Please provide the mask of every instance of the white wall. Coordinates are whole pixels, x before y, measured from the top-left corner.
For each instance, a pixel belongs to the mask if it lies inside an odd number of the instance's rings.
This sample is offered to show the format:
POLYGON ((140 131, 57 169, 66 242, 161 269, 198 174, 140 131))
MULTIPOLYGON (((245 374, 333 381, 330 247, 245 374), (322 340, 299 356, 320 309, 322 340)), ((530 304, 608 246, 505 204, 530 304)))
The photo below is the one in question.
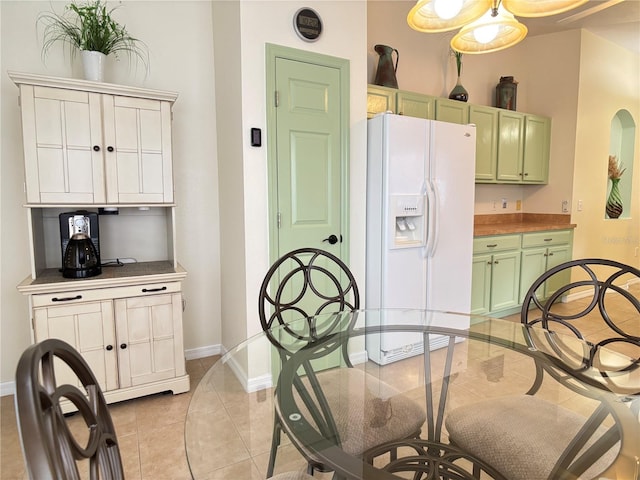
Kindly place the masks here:
MULTIPOLYGON (((272 93, 265 92, 265 45, 269 43, 348 59, 350 63, 350 141, 350 206, 352 212, 365 210, 366 129, 366 1, 307 1, 304 6, 315 9, 323 20, 323 33, 316 42, 309 43, 302 40, 293 32, 292 21, 295 13, 302 5, 296 1, 281 1, 275 2, 247 1, 240 3, 239 13, 233 6, 224 5, 214 7, 214 21, 240 28, 240 46, 229 50, 236 55, 241 54, 241 92, 231 90, 232 105, 241 106, 242 115, 240 128, 232 138, 222 136, 222 129, 218 132, 225 151, 237 153, 239 141, 243 155, 233 157, 243 165, 234 167, 235 175, 242 175, 242 182, 232 181, 240 188, 232 190, 221 184, 221 192, 226 189, 222 209, 242 206, 237 219, 243 222, 244 230, 238 229, 238 241, 233 245, 234 234, 226 230, 223 234, 224 253, 222 278, 226 281, 229 277, 238 290, 223 296, 223 337, 225 346, 260 331, 257 300, 260 285, 269 266, 267 166, 266 102, 271 100, 272 93), (249 145, 249 133, 252 126, 263 129, 263 145, 260 149, 249 145), (216 18, 224 13, 228 15, 224 19, 216 18), (238 302, 244 294, 244 306, 238 302)), ((355 275, 364 286, 364 216, 353 215, 350 219, 351 244, 350 265, 355 275)), ((217 54, 216 70, 225 61, 217 54)), ((236 79, 236 64, 230 67, 232 78, 236 79)), ((227 156, 220 149, 221 168, 227 156)), ((218 108, 218 118, 225 116, 225 112, 218 108)), ((236 122, 237 111, 231 114, 232 122, 236 122)))
MULTIPOLYGON (((258 149, 249 146, 248 135, 251 127, 265 128, 265 46, 267 42, 350 59, 351 80, 351 171, 350 186, 352 211, 365 211, 366 132, 366 1, 320 1, 304 3, 318 11, 324 22, 323 36, 315 43, 302 42, 292 30, 293 13, 303 5, 297 2, 124 1, 116 16, 135 35, 145 40, 151 53, 151 71, 146 79, 143 71, 128 70, 126 60, 115 66, 121 69, 107 77, 107 81, 180 92, 174 110, 174 150, 177 209, 178 259, 189 273, 185 283, 186 310, 184 314, 185 348, 194 351, 223 343, 228 347, 260 329, 257 314, 257 291, 268 266, 266 145, 258 149), (219 213, 218 191, 225 202, 223 213, 219 213), (228 234, 221 235, 221 225, 228 234)), ((29 273, 26 216, 22 208, 22 155, 16 87, 7 79, 6 69, 59 76, 75 76, 79 70, 58 50, 52 51, 45 65, 40 58, 40 43, 35 28, 37 13, 50 9, 50 2, 1 1, 0 5, 2 58, 0 64, 2 92, 2 205, 0 222, 12 228, 2 227, 1 327, 2 341, 0 382, 11 382, 19 353, 30 343, 27 301, 14 288, 29 273)), ((351 216, 351 264, 356 277, 364 279, 364 216, 351 216)), ((53 2, 54 8, 62 8, 63 2, 53 2)))
POLYGON ((574 238, 574 255, 578 257, 591 256, 613 258, 640 268, 640 160, 640 56, 585 31, 581 40, 580 74, 574 174, 575 186, 573 195, 574 211, 573 218, 578 225, 574 238), (604 212, 609 182, 607 177, 608 157, 610 152, 610 139, 611 121, 620 109, 628 110, 636 124, 631 201, 624 207, 630 215, 616 219, 607 219, 604 212), (582 199, 583 211, 577 211, 575 206, 582 199))
MULTIPOLYGON (((216 131, 214 92, 211 3, 202 1, 124 1, 114 16, 136 36, 144 40, 150 51, 150 73, 145 79, 144 70, 129 67, 126 58, 112 65, 112 69, 106 80, 129 85, 180 92, 174 108, 173 142, 177 213, 177 258, 189 273, 184 285, 187 306, 184 314, 185 348, 190 349, 220 343, 219 223, 218 218, 216 131)), ((24 208, 22 151, 17 89, 5 73, 10 70, 66 77, 76 76, 79 72, 77 63, 72 66, 68 55, 59 48, 52 50, 44 63, 41 58, 41 42, 36 32, 36 19, 39 12, 54 8, 60 12, 65 2, 2 0, 0 4, 1 32, 0 84, 1 88, 1 206, 0 217, 2 245, 1 255, 0 380, 3 384, 12 381, 18 357, 30 341, 27 299, 17 292, 16 285, 30 274, 26 218, 24 208)))
MULTIPOLYGON (((515 47, 491 54, 463 56, 462 82, 469 93, 469 103, 493 106, 496 86, 501 76, 512 75, 518 83, 517 110, 552 117, 552 138, 549 185, 543 187, 503 185, 477 185, 476 190, 475 214, 516 212, 516 200, 522 200, 522 211, 538 213, 561 213, 562 199, 571 199, 572 179, 572 157, 575 146, 575 114, 577 103, 577 86, 579 59, 579 31, 570 31, 561 34, 527 38, 515 47), (493 201, 507 198, 507 209, 493 209, 493 201)), ((449 41, 456 31, 437 34, 423 34, 407 27, 406 16, 415 1, 369 1, 368 6, 368 82, 373 84, 378 58, 372 47, 379 43, 397 48, 400 54, 397 75, 400 89, 432 95, 447 97, 456 82, 455 58, 450 55, 449 41)))

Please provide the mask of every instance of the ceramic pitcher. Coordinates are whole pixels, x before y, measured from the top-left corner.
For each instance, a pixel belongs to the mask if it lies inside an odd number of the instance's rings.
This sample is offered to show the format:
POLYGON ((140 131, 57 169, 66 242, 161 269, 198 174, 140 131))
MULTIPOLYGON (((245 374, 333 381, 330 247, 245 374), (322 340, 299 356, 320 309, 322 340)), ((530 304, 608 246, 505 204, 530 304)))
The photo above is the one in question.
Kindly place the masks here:
POLYGON ((396 74, 399 58, 399 51, 389 46, 377 44, 379 45, 375 45, 374 50, 380 55, 377 69, 375 77, 374 84, 387 87, 398 88, 398 84, 396 74), (396 60, 394 64, 392 55, 394 51, 396 55, 396 60))

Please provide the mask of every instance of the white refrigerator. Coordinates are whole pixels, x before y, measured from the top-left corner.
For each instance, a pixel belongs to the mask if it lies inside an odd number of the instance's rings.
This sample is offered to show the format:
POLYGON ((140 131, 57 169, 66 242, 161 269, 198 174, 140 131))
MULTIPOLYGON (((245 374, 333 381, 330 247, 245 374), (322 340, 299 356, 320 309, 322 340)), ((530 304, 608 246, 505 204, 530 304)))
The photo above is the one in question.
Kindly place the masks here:
MULTIPOLYGON (((475 174, 475 156, 476 134, 475 125, 462 125, 384 113, 368 120, 367 218, 365 307, 369 309, 426 309, 470 313, 475 174)), ((380 364, 385 364, 423 352, 423 340, 420 334, 394 334, 375 335, 366 346, 369 358, 380 364)), ((445 346, 443 336, 441 345, 432 337, 430 349, 445 346)), ((384 324, 384 316, 379 321, 384 324)))

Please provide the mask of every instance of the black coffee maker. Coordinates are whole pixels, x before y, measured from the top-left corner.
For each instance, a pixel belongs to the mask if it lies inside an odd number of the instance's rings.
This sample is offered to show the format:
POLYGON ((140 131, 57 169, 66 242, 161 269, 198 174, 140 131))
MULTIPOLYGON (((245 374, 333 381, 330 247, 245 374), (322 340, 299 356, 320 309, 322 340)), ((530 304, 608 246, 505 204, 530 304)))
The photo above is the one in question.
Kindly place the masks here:
POLYGON ((62 253, 62 273, 64 278, 86 278, 101 274, 101 266, 99 250, 99 239, 98 216, 95 212, 81 211, 63 213, 59 215, 62 253))

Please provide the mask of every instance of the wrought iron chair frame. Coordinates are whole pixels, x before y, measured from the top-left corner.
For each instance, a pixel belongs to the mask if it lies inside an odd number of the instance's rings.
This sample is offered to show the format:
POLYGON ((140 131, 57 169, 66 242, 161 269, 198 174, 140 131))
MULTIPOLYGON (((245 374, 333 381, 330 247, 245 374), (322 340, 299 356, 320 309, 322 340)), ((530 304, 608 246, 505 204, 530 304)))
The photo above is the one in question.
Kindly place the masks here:
POLYGON ((16 395, 15 399, 20 438, 29 476, 34 479, 54 478, 58 480, 74 480, 80 478, 77 462, 87 460, 89 464, 89 474, 91 479, 123 480, 124 476, 122 463, 114 426, 105 400, 97 380, 86 362, 72 346, 59 339, 48 339, 27 348, 20 358, 16 372, 16 395), (87 425, 88 437, 85 445, 81 445, 70 430, 65 420, 61 405, 64 400, 71 402, 87 425), (66 363, 76 375, 84 390, 74 385, 58 384, 54 367, 54 360, 66 363))
MULTIPOLYGON (((601 387, 619 394, 640 394, 640 385, 628 387, 615 382, 617 375, 623 375, 640 367, 640 358, 630 358, 628 364, 619 367, 614 371, 605 369, 598 360, 599 350, 616 342, 630 344, 640 349, 640 338, 625 331, 616 324, 607 311, 605 297, 609 291, 622 295, 637 311, 640 319, 640 300, 624 288, 613 283, 624 275, 632 275, 640 279, 640 269, 611 260, 592 258, 586 258, 562 263, 544 273, 531 285, 524 299, 521 311, 521 323, 530 327, 541 326, 546 332, 544 336, 545 347, 551 349, 558 357, 567 359, 567 366, 573 365, 573 374, 583 373, 593 370, 597 371, 601 387), (606 326, 619 336, 610 337, 595 343, 588 340, 571 321, 580 319, 597 308, 606 326), (552 311, 553 305, 574 288, 593 287, 593 295, 587 306, 582 310, 568 314, 552 311), (577 267, 587 273, 589 279, 572 281, 559 288, 548 299, 542 299, 536 294, 552 276, 577 267), (554 334, 554 328, 561 325, 585 342, 585 350, 582 354, 582 358, 578 358, 576 353, 567 347, 561 339, 554 334), (594 266, 610 267, 616 269, 613 273, 609 273, 605 279, 599 279, 594 266)), ((536 393, 543 380, 543 366, 536 364, 538 371, 535 383, 529 393, 536 393)), ((527 341, 532 348, 536 348, 535 330, 527 329, 527 341)))

